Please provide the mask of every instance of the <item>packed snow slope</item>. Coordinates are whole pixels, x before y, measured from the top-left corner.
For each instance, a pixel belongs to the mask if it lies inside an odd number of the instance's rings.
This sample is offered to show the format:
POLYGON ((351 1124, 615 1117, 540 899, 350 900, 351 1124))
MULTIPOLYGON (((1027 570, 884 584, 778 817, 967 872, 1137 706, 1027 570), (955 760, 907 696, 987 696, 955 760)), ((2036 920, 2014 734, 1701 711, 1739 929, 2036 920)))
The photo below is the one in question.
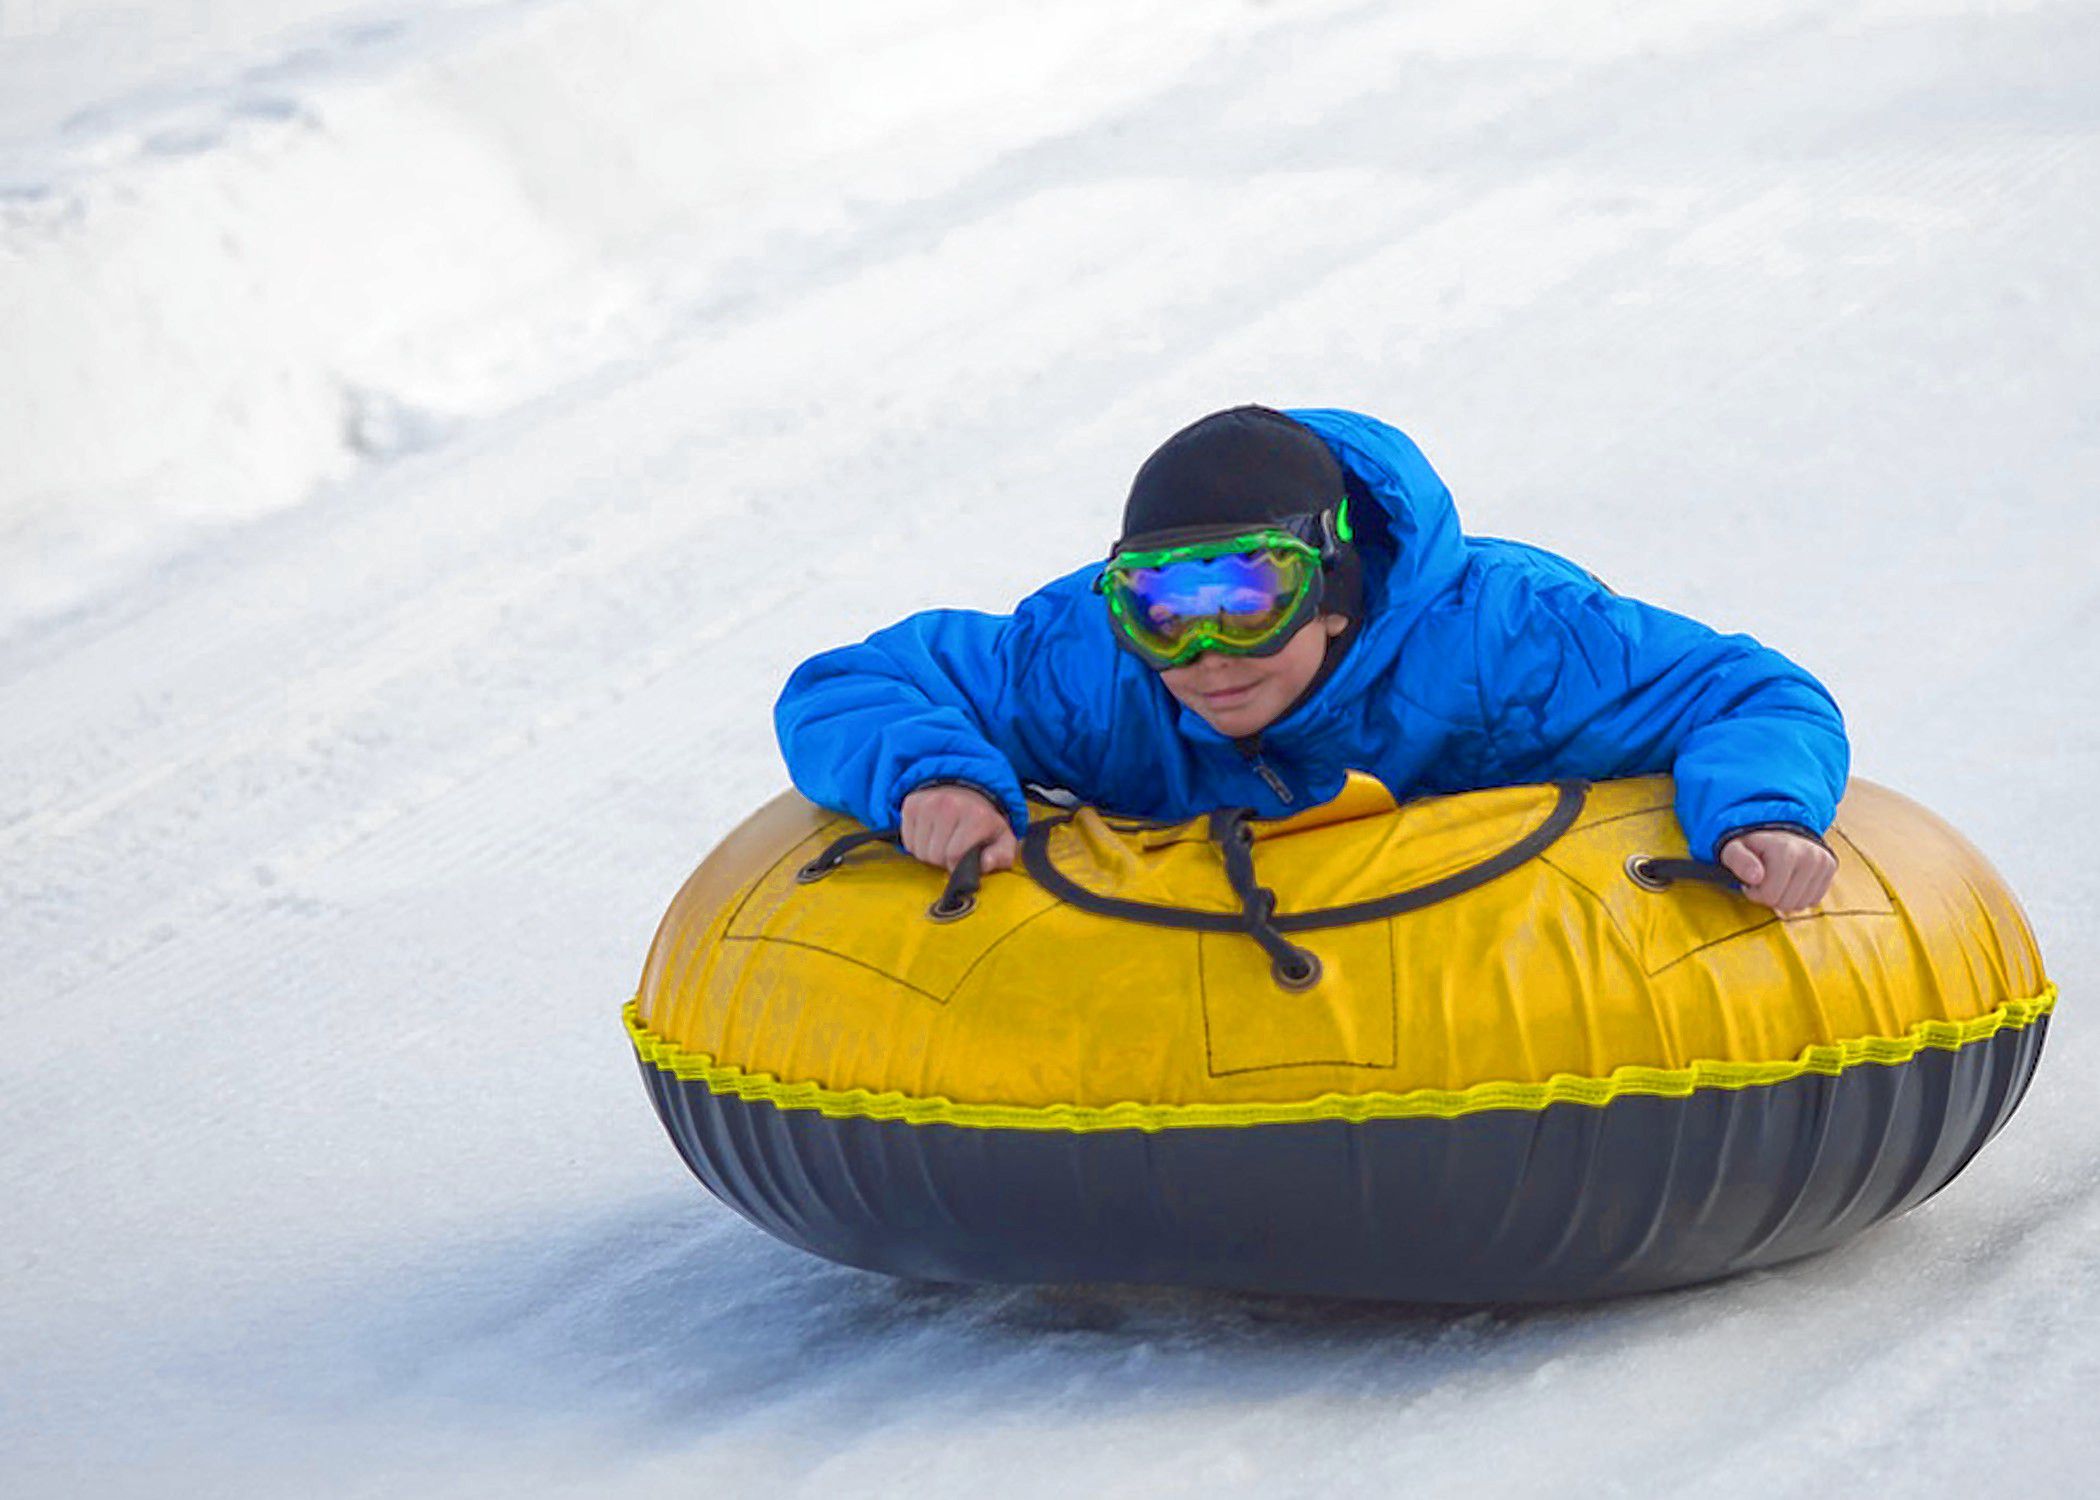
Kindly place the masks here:
POLYGON ((2088 4, 1706 0, 822 5, 532 0, 396 5, 0 5, 0 1333, 0 1488, 12 1495, 926 1495, 1719 1494, 2071 1492, 2100 1460, 2100 1138, 2088 1004, 2100 977, 2100 548, 2099 15, 2088 4), (794 663, 924 605, 1002 607, 1108 541, 1131 470, 1176 425, 1243 400, 1369 409, 1419 437, 1475 528, 1557 546, 1630 592, 1760 636, 1821 673, 1849 712, 1859 768, 1953 818, 2023 892, 2064 998, 2038 1083, 2010 1129, 1940 1198, 1826 1258, 1704 1289, 1596 1307, 1454 1312, 1115 1289, 1046 1293, 905 1285, 801 1258, 714 1204, 685 1176, 648 1109, 617 1019, 662 904, 709 845, 783 782, 767 712, 794 663))

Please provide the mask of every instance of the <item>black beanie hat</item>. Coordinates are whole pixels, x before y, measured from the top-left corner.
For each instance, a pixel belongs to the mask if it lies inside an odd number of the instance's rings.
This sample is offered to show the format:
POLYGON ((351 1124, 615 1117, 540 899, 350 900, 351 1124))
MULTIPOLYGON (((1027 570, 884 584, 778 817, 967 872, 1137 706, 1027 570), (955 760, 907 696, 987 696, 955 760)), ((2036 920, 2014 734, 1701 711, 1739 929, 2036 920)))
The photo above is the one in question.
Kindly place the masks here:
POLYGON ((1292 515, 1315 513, 1340 503, 1345 493, 1342 469, 1324 443, 1310 430, 1277 411, 1255 404, 1213 413, 1175 433, 1144 462, 1133 481, 1123 518, 1123 543, 1142 536, 1200 526, 1243 523, 1254 525, 1292 515))
MULTIPOLYGON (((1211 414, 1175 433, 1146 460, 1134 478, 1124 513, 1120 549, 1149 536, 1197 527, 1246 524, 1250 527, 1292 516, 1316 513, 1339 505, 1345 497, 1344 471, 1324 442, 1309 429, 1276 410, 1257 405, 1245 405, 1211 414)), ((1361 611, 1361 564, 1354 547, 1344 544, 1328 572, 1323 592, 1322 610, 1356 619, 1361 611)))

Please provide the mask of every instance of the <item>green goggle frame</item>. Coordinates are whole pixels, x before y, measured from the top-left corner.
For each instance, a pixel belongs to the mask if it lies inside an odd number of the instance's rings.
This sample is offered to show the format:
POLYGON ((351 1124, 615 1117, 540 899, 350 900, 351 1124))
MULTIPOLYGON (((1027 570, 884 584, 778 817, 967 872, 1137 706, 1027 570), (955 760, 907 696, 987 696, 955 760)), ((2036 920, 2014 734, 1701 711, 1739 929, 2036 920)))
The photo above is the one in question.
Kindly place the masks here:
POLYGON ((1207 651, 1258 657, 1276 654, 1317 612, 1324 590, 1324 576, 1340 545, 1353 539, 1345 499, 1331 510, 1287 519, 1281 523, 1249 530, 1193 535, 1138 550, 1117 550, 1093 585, 1105 597, 1117 643, 1157 669, 1179 667, 1207 651), (1250 567, 1263 573, 1270 597, 1262 610, 1233 613, 1217 610, 1180 616, 1164 627, 1146 611, 1143 574, 1165 575, 1178 564, 1198 565, 1236 556, 1248 556, 1250 567))

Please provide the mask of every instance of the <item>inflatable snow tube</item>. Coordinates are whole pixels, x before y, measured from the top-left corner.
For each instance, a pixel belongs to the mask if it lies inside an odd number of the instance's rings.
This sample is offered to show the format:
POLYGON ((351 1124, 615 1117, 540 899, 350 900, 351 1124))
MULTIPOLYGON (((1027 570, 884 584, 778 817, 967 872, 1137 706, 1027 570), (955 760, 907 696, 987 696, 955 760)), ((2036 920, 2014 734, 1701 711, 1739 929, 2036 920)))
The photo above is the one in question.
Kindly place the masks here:
POLYGON ((1786 920, 1704 880, 1685 852, 1667 778, 1508 788, 1396 805, 1377 783, 1355 777, 1337 800, 1280 821, 1227 812, 1169 827, 1039 806, 1018 869, 968 889, 790 793, 764 807, 710 855, 670 906, 625 1019, 656 1109, 685 1161, 710 1191, 780 1239, 833 1260, 907 1277, 984 1282, 1136 1282, 1441 1302, 1558 1301, 1683 1285, 1824 1250, 1946 1185, 2014 1111, 2037 1063, 2054 997, 2021 909, 1978 852, 1923 808, 1855 780, 1829 836, 1840 869, 1819 911, 1786 920))

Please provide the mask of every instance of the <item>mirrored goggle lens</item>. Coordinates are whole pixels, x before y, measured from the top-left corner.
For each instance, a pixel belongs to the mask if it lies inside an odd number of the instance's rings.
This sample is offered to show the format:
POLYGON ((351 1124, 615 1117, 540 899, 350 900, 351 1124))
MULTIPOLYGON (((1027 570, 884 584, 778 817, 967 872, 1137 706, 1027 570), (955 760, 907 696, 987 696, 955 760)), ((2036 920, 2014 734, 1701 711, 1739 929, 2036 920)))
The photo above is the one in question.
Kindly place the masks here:
POLYGON ((1269 643, 1286 622, 1310 579, 1311 563, 1296 552, 1264 550, 1202 559, 1181 559, 1155 567, 1112 571, 1109 583, 1120 599, 1119 621, 1134 642, 1161 658, 1174 656, 1203 634, 1225 650, 1247 650, 1269 643))

